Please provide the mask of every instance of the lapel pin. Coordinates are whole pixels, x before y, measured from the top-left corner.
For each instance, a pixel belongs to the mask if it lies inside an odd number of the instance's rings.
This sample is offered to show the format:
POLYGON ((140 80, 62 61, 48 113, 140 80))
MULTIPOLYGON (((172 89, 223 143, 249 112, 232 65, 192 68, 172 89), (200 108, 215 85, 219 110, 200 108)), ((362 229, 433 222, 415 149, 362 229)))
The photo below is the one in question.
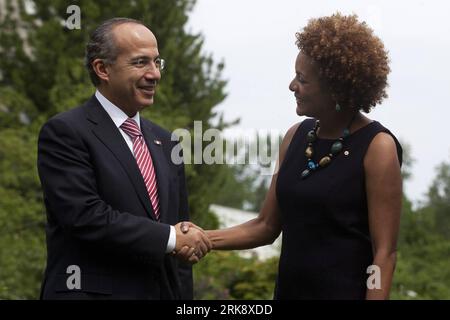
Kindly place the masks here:
POLYGON ((344 155, 347 156, 351 153, 347 150, 345 152, 344 150, 344 155))
POLYGON ((160 145, 163 143, 159 140, 154 140, 154 142, 156 145, 160 145))

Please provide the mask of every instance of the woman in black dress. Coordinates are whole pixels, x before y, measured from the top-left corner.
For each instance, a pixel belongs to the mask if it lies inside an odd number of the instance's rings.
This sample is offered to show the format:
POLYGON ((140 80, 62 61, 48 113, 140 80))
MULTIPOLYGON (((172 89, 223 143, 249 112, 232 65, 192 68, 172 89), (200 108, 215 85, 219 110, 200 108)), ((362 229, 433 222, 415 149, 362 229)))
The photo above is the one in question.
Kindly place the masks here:
POLYGON ((297 45, 300 51, 295 62, 295 77, 289 86, 297 101, 297 115, 310 117, 289 129, 281 145, 279 158, 280 168, 274 175, 262 209, 257 218, 229 229, 207 231, 215 249, 247 249, 271 243, 283 232, 281 253, 275 299, 388 299, 396 260, 396 245, 399 227, 402 193, 401 171, 402 151, 397 139, 377 121, 372 121, 360 112, 367 113, 386 96, 387 77, 389 70, 387 53, 381 41, 366 24, 358 21, 356 16, 345 16, 338 14, 311 20, 301 33, 297 33, 297 45))

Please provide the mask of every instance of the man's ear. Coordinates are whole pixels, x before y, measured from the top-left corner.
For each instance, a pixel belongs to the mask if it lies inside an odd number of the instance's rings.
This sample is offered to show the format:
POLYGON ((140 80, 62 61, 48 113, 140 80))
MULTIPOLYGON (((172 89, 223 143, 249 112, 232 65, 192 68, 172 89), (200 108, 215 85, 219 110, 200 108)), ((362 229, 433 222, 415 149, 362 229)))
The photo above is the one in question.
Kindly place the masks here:
POLYGON ((104 60, 100 59, 96 59, 92 62, 92 66, 94 71, 100 79, 105 81, 108 82, 109 80, 109 71, 106 64, 105 64, 104 60))

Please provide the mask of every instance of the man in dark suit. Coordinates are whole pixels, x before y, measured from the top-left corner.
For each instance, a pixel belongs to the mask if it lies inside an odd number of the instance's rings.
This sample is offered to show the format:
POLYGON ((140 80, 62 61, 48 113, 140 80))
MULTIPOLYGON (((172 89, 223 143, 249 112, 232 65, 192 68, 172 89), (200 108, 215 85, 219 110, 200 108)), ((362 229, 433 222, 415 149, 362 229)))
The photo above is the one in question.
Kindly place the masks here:
POLYGON ((86 65, 96 89, 95 94, 83 105, 53 117, 41 129, 38 145, 38 169, 43 189, 48 221, 46 228, 48 257, 41 294, 42 299, 192 299, 193 293, 191 264, 197 262, 211 249, 211 243, 201 229, 193 227, 189 233, 181 233, 182 221, 189 220, 184 167, 171 161, 171 151, 177 142, 172 140, 170 133, 149 121, 140 118, 139 111, 153 103, 156 86, 160 79, 163 62, 159 56, 156 38, 151 31, 139 21, 123 18, 115 18, 102 23, 92 34, 86 50, 86 65))

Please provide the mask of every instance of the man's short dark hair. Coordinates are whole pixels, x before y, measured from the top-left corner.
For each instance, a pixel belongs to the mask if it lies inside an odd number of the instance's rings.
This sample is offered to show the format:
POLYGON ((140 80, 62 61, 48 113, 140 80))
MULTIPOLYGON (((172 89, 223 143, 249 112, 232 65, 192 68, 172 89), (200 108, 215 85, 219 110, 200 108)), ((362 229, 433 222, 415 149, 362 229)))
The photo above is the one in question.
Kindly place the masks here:
POLYGON ((100 84, 100 80, 93 68, 92 63, 95 59, 103 59, 106 64, 113 64, 117 57, 118 51, 112 31, 114 27, 126 23, 131 23, 140 24, 145 26, 145 24, 141 21, 129 18, 117 17, 119 18, 113 18, 105 21, 94 30, 90 35, 90 39, 86 46, 85 65, 89 73, 90 78, 95 87, 100 84))

